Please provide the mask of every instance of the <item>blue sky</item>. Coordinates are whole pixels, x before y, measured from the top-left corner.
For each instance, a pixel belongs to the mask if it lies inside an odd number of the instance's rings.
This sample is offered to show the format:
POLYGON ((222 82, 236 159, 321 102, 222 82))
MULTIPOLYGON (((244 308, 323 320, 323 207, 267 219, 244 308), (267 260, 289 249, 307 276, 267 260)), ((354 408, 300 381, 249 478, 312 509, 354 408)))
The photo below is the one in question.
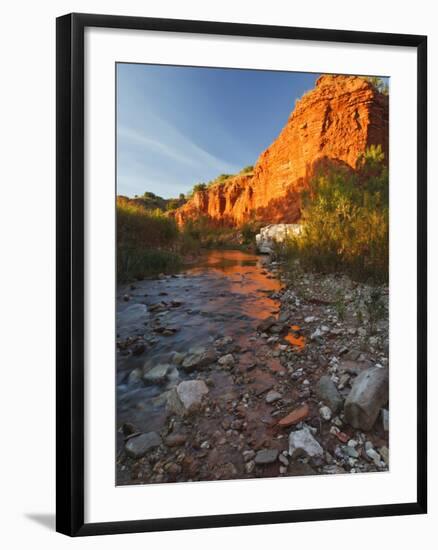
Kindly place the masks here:
POLYGON ((117 193, 128 196, 141 195, 147 190, 166 198, 175 197, 190 190, 195 183, 208 181, 223 173, 235 173, 245 166, 255 163, 260 153, 274 141, 285 124, 297 98, 314 86, 317 74, 230 69, 219 69, 131 64, 117 64, 117 193))

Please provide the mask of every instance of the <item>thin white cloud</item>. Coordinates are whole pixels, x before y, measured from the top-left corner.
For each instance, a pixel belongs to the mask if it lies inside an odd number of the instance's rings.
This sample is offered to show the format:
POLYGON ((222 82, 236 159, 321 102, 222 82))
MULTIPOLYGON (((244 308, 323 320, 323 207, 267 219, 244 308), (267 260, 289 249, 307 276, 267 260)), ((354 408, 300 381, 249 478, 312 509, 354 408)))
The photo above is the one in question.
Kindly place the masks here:
POLYGON ((153 136, 149 135, 143 130, 136 128, 130 128, 123 126, 118 126, 118 140, 123 141, 125 145, 132 145, 143 148, 146 152, 159 154, 164 156, 176 163, 180 163, 197 169, 202 168, 207 172, 216 171, 217 173, 235 171, 236 167, 225 161, 213 155, 197 145, 165 121, 158 117, 154 117, 149 126, 153 128, 153 136))

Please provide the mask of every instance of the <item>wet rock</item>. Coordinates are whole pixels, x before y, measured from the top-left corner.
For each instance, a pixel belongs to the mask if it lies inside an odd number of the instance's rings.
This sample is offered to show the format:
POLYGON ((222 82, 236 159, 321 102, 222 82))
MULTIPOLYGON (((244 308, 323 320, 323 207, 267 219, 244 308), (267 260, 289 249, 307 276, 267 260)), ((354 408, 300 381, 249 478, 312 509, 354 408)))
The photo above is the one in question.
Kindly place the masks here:
POLYGON ((285 417, 278 421, 278 426, 285 428, 285 427, 289 427, 293 425, 298 423, 308 417, 310 413, 309 407, 306 402, 305 404, 301 406, 294 410, 285 417))
POLYGON ((159 435, 155 432, 148 432, 132 437, 126 442, 125 446, 125 450, 128 456, 135 459, 143 457, 149 451, 159 446, 161 442, 159 435))
POLYGON ((135 344, 132 349, 132 353, 134 356, 138 356, 142 354, 143 354, 146 349, 146 346, 144 342, 140 342, 140 343, 135 344))
POLYGON ((345 421, 355 428, 367 431, 371 429, 374 424, 382 406, 388 401, 389 374, 387 368, 372 367, 363 372, 357 377, 347 398, 344 407, 345 421))
POLYGON ((272 326, 276 324, 277 321, 275 317, 272 316, 260 322, 258 326, 257 325, 257 330, 260 332, 267 332, 272 326))
POLYGON ((154 367, 146 373, 144 374, 143 379, 144 383, 148 385, 155 385, 155 384, 159 385, 163 384, 167 381, 169 368, 171 367, 167 364, 161 364, 154 367))
POLYGON ((282 394, 279 393, 279 392, 272 390, 268 392, 265 398, 266 403, 270 404, 275 402, 282 398, 282 394))
POLYGON ((256 465, 263 465, 270 464, 276 461, 278 456, 278 450, 274 449, 263 449, 258 451, 256 455, 254 460, 256 465))
POLYGON ((176 352, 173 352, 171 358, 172 362, 176 365, 181 365, 181 364, 186 356, 187 355, 186 353, 178 352, 174 351, 176 352))
POLYGON ((203 347, 198 350, 194 350, 190 352, 184 359, 182 363, 182 368, 187 372, 191 372, 206 367, 215 361, 216 361, 216 354, 213 349, 205 350, 203 347))
POLYGON ((180 415, 186 415, 196 411, 201 407, 202 399, 209 391, 207 386, 203 380, 190 380, 181 382, 179 385, 170 392, 167 398, 167 406, 170 411, 180 415))
POLYGON ((165 302, 157 302, 159 303, 152 304, 149 306, 149 310, 152 312, 156 312, 165 310, 166 309, 166 305, 165 302))
POLYGON ((129 375, 127 381, 128 385, 131 386, 136 386, 141 385, 142 377, 143 373, 142 369, 139 368, 135 368, 137 369, 132 370, 129 375))
POLYGON ((125 438, 134 434, 138 434, 140 432, 139 431, 135 425, 129 422, 125 423, 124 423, 122 427, 123 434, 125 437, 125 438))
POLYGON ((334 383, 329 376, 325 375, 320 378, 316 387, 316 392, 319 398, 330 407, 331 411, 335 412, 339 410, 342 406, 343 400, 336 387, 334 383))
POLYGON ((292 431, 289 436, 289 453, 292 458, 304 455, 312 458, 324 456, 324 450, 312 434, 309 428, 306 426, 299 430, 292 431))

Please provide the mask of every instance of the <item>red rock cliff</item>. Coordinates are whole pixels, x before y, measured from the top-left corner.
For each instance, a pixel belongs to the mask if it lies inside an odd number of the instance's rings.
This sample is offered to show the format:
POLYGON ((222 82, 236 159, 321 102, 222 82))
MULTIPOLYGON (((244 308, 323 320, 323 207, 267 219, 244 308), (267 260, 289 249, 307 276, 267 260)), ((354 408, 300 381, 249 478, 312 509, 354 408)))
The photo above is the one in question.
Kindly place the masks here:
POLYGON ((175 211, 176 220, 182 225, 188 219, 207 216, 215 223, 221 224, 238 225, 250 220, 255 220, 270 223, 295 223, 300 217, 300 193, 307 185, 317 166, 323 166, 326 162, 346 165, 354 169, 359 154, 372 144, 381 144, 387 159, 388 145, 388 97, 376 91, 370 83, 360 77, 323 75, 317 80, 315 88, 303 96, 297 103, 285 126, 273 144, 260 155, 252 174, 236 176, 196 194, 182 207, 175 211))

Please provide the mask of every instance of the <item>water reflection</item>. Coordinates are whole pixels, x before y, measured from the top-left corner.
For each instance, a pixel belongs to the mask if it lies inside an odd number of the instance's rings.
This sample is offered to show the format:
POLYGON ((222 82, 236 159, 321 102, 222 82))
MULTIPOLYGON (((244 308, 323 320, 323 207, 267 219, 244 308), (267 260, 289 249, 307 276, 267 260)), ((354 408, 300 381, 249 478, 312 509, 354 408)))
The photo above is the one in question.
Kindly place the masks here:
MULTIPOLYGON (((137 356, 130 353, 117 353, 118 384, 117 391, 117 425, 132 421, 141 431, 160 430, 166 418, 165 405, 165 392, 179 380, 175 378, 165 386, 144 387, 142 383, 134 386, 127 381, 134 368, 142 369, 145 362, 152 364, 169 362, 173 352, 187 352, 190 348, 202 346, 210 347, 215 340, 229 335, 239 345, 242 353, 247 353, 249 366, 264 357, 269 348, 263 338, 256 337, 256 330, 260 320, 278 313, 278 302, 269 295, 279 290, 281 285, 264 270, 261 257, 245 252, 232 250, 208 251, 200 256, 196 264, 191 266, 183 273, 160 279, 139 281, 132 289, 129 285, 118 288, 117 318, 117 330, 119 338, 136 337, 146 340, 148 350, 137 356), (126 303, 122 297, 128 293, 131 299, 126 303)), ((231 381, 219 369, 215 374, 218 393, 236 392, 231 381)), ((257 383, 261 383, 259 369, 253 369, 247 374, 257 383)), ((179 379, 186 377, 185 372, 178 372, 179 379)), ((274 364, 270 368, 273 372, 278 366, 274 364)), ((245 371, 245 364, 243 360, 242 367, 245 371)))

